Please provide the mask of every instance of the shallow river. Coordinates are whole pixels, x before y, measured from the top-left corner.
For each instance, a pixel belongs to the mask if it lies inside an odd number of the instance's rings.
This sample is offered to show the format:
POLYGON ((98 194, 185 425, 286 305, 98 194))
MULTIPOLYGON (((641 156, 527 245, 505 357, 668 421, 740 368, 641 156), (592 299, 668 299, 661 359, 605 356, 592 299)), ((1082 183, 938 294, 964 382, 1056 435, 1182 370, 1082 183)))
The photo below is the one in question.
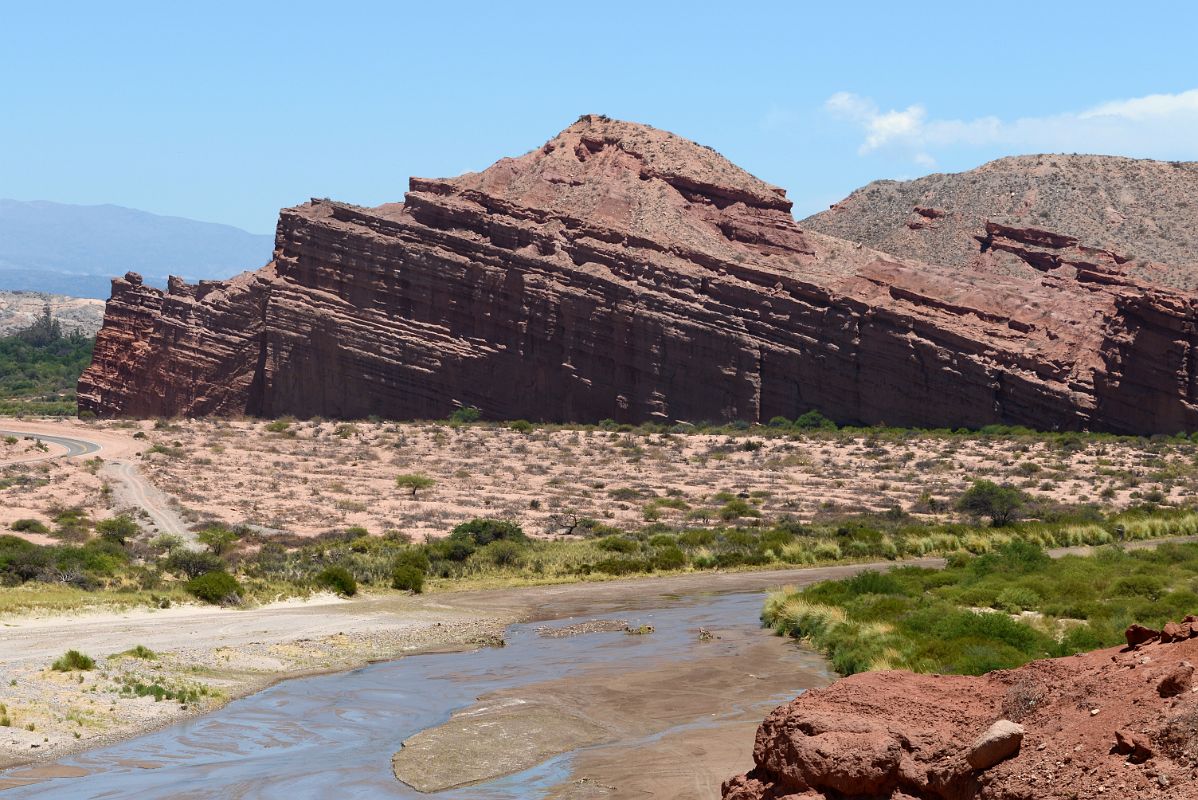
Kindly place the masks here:
POLYGON ((758 625, 761 593, 664 598, 648 609, 642 599, 605 615, 655 627, 655 634, 634 636, 612 631, 557 638, 538 635, 536 628, 565 626, 594 618, 589 616, 510 626, 506 646, 470 652, 413 656, 348 672, 286 681, 206 715, 141 737, 62 760, 59 765, 86 770, 86 777, 57 778, 0 793, 2 799, 156 798, 229 798, 297 800, 304 798, 429 798, 490 800, 558 797, 571 782, 578 759, 602 764, 606 747, 612 758, 627 762, 630 747, 649 754, 657 743, 710 730, 710 738, 728 735, 730 721, 739 721, 737 751, 749 752, 752 735, 744 726, 804 689, 830 679, 818 657, 794 644, 775 639, 758 625), (721 699, 719 691, 680 715, 676 707, 658 720, 639 720, 638 734, 629 739, 560 755, 521 773, 431 795, 419 793, 394 778, 390 759, 408 736, 445 722, 454 711, 471 706, 481 695, 533 689, 538 683, 611 680, 630 670, 695 669, 705 658, 736 666, 736 691, 721 699), (718 633, 716 642, 698 642, 699 627, 718 633))

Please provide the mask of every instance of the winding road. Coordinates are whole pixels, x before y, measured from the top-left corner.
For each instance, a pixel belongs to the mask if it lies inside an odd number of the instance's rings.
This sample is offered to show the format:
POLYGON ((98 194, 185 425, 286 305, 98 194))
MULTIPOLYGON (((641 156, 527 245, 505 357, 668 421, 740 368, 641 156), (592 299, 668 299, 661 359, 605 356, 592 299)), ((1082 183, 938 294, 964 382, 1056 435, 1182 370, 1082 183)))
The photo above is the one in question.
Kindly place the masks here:
MULTIPOLYGON (((135 506, 145 512, 157 533, 179 536, 191 547, 197 546, 195 534, 187 529, 186 525, 170 505, 170 498, 147 481, 130 462, 120 460, 104 461, 102 472, 120 485, 117 491, 118 506, 123 505, 135 506)), ((0 436, 10 436, 36 440, 63 448, 65 452, 57 453, 49 452, 39 456, 18 459, 4 463, 27 463, 62 458, 66 459, 99 454, 104 450, 103 443, 81 438, 46 434, 38 432, 0 429, 0 436)))

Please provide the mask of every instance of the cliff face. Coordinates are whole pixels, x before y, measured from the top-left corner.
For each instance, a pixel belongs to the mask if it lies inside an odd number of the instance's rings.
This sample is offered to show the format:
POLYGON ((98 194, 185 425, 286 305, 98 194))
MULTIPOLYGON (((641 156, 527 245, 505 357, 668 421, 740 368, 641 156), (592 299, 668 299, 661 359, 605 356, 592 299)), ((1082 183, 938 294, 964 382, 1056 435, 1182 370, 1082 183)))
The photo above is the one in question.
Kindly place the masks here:
POLYGON ((974 677, 885 672, 861 673, 809 692, 774 711, 759 728, 754 746, 755 769, 724 783, 723 800, 1072 800, 1107 796, 1130 800, 1145 798, 1191 798, 1198 795, 1198 690, 1193 689, 1193 660, 1198 659, 1198 618, 1190 617, 1183 624, 1169 623, 1161 633, 1134 626, 1128 632, 1129 647, 1035 662, 1020 668, 974 677))
POLYGON ((662 131, 598 117, 584 117, 538 150, 451 180, 412 179, 405 203, 366 209, 319 199, 281 213, 272 265, 224 283, 187 287, 175 281, 166 294, 117 279, 92 366, 79 382, 80 406, 108 416, 231 413, 436 418, 468 404, 489 417, 568 421, 766 420, 818 408, 838 420, 955 427, 1003 423, 1152 433, 1198 427, 1194 384, 1195 296, 1143 285, 1127 274, 1117 255, 1021 228, 997 230, 974 247, 1040 263, 1008 275, 914 262, 798 227, 783 192, 748 175, 712 151, 662 131))

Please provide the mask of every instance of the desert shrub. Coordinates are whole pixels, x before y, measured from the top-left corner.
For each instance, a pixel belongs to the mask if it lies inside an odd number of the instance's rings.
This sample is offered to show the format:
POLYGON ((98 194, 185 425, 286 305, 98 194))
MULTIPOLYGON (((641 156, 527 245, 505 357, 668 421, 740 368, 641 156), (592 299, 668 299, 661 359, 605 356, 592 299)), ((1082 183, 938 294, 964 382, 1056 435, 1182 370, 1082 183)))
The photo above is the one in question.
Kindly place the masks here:
POLYGON ((122 545, 129 539, 134 537, 140 533, 140 528, 128 515, 120 515, 109 519, 103 520, 96 525, 96 531, 102 538, 122 545))
POLYGON ((0 576, 4 577, 6 583, 21 583, 34 579, 51 564, 51 550, 34 544, 18 537, 7 535, 0 535, 0 576))
POLYGON ((998 594, 995 607, 1009 613, 1017 613, 1027 610, 1031 610, 1040 606, 1042 599, 1038 593, 1031 589, 1023 587, 1013 586, 1004 589, 998 594))
POLYGON ((478 554, 497 567, 508 567, 517 566, 521 563, 524 550, 523 545, 519 542, 507 539, 498 539, 489 543, 479 550, 478 554))
POLYGON ((679 535, 677 541, 678 545, 684 548, 696 548, 709 546, 715 543, 716 537, 715 532, 708 530, 697 529, 685 531, 679 535))
POLYGON ((472 423, 478 421, 481 417, 481 413, 478 408, 471 406, 466 406, 455 409, 449 416, 450 421, 456 423, 472 423))
POLYGON ((395 589, 405 591, 410 591, 417 594, 422 593, 426 573, 416 567, 408 564, 401 564, 393 569, 391 586, 395 589))
POLYGON ((140 644, 120 654, 127 656, 144 660, 157 660, 157 653, 148 648, 140 644))
POLYGON ((410 566, 419 570, 422 574, 427 573, 430 567, 430 561, 427 553, 422 550, 415 548, 410 548, 402 551, 396 556, 393 563, 393 567, 410 566))
POLYGON ((193 551, 182 548, 178 548, 171 551, 163 562, 163 566, 170 571, 184 575, 190 579, 195 578, 206 573, 222 571, 225 565, 221 558, 210 552, 193 551))
POLYGON ((222 525, 210 525, 197 533, 197 540, 209 549, 210 553, 216 556, 220 556, 230 551, 239 538, 236 532, 222 525))
POLYGON ((682 569, 686 566, 687 560, 685 555, 682 550, 675 546, 671 545, 658 550, 650 557, 650 565, 652 569, 665 571, 682 569))
POLYGON ((467 536, 458 538, 448 537, 428 545, 429 558, 457 562, 465 562, 477 549, 476 544, 472 538, 467 536))
POLYGON ((818 411, 813 409, 799 416, 794 422, 794 426, 799 429, 811 430, 815 429, 822 430, 835 430, 837 427, 835 423, 818 411))
POLYGON ((976 480, 969 489, 965 491, 959 499, 957 505, 957 509, 976 517, 989 517, 994 528, 1008 525, 1018 519, 1027 501, 1027 495, 1016 487, 996 484, 988 480, 976 480))
POLYGON ((508 424, 508 428, 519 433, 530 433, 533 429, 533 425, 526 420, 519 419, 513 421, 508 424))
POLYGON ((596 546, 602 550, 610 552, 623 553, 629 553, 636 552, 639 548, 638 542, 623 536, 609 536, 596 541, 596 546))
POLYGON ((358 587, 356 580, 346 567, 334 565, 327 567, 317 574, 315 578, 317 585, 327 588, 341 595, 352 596, 357 593, 358 587))
POLYGON ((62 672, 75 671, 89 671, 95 668, 95 660, 75 649, 70 649, 62 656, 51 664, 51 670, 62 672))
POLYGON ((16 520, 10 524, 10 528, 14 531, 31 533, 44 534, 49 532, 49 528, 45 524, 38 520, 25 518, 16 520))
POLYGON ((236 579, 228 573, 223 571, 210 571, 191 579, 185 585, 186 591, 204 602, 221 605, 235 605, 240 603, 243 589, 236 579))
POLYGON ((738 498, 729 499, 719 510, 718 515, 722 521, 730 522, 743 517, 760 517, 760 512, 748 504, 744 499, 738 498))
POLYGON ((457 541, 468 540, 478 546, 483 546, 498 540, 504 540, 520 542, 527 542, 527 537, 519 525, 510 521, 487 518, 476 518, 476 519, 460 524, 453 529, 448 539, 457 541))

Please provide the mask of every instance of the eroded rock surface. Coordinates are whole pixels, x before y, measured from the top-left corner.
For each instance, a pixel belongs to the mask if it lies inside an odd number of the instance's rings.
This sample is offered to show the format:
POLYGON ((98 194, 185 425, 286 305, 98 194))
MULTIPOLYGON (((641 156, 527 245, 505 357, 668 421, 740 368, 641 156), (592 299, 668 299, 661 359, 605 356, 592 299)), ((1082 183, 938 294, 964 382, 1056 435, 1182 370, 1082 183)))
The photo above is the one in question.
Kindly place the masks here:
POLYGON ((1042 800, 1090 797, 1149 798, 1198 796, 1198 695, 1189 689, 1163 697, 1157 688, 1163 680, 1188 679, 1198 642, 1189 632, 1198 618, 1186 618, 1184 638, 1140 628, 1128 632, 1129 647, 1035 662, 1015 670, 999 671, 980 677, 920 675, 902 672, 863 673, 814 690, 775 710, 759 728, 754 751, 755 769, 724 784, 724 800, 966 800, 1042 800))
MULTIPOLYGON (((80 407, 102 415, 290 414, 340 417, 441 418, 459 406, 476 406, 485 417, 555 421, 658 421, 793 418, 814 407, 841 421, 951 427, 1007 423, 1044 428, 1170 433, 1198 427, 1197 296, 1143 283, 1123 268, 1134 254, 1097 249, 1048 231, 1007 228, 978 233, 971 246, 1028 260, 1025 269, 982 271, 916 262, 800 228, 782 190, 758 180, 705 147, 645 126, 588 116, 525 156, 450 180, 412 179, 405 203, 367 209, 321 199, 281 212, 273 263, 255 273, 192 287, 174 279, 166 293, 143 286, 134 274, 115 281, 93 364, 79 382, 80 407)), ((944 209, 920 206, 915 216, 931 226, 946 222, 944 209)))

